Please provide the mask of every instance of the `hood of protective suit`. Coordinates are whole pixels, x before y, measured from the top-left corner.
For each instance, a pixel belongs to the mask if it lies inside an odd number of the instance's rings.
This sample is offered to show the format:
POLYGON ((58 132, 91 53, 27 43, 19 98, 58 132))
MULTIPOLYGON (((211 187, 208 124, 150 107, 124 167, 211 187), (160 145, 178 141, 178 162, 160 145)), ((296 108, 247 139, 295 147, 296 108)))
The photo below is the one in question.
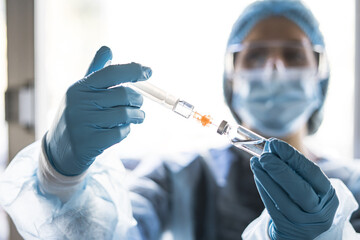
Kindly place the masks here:
MULTIPOLYGON (((227 47, 233 44, 241 43, 257 23, 264 19, 274 16, 284 17, 293 22, 301 28, 307 36, 313 46, 317 45, 325 47, 323 36, 319 28, 319 24, 311 12, 301 1, 295 0, 264 0, 262 1, 258 1, 248 6, 239 17, 234 24, 227 43, 227 47)), ((315 133, 321 124, 323 117, 323 108, 328 86, 329 77, 320 80, 321 88, 321 103, 308 120, 308 134, 310 135, 315 133)), ((228 83, 227 75, 224 72, 223 87, 225 100, 236 120, 241 124, 242 120, 240 116, 233 110, 231 105, 232 97, 232 90, 228 83)))

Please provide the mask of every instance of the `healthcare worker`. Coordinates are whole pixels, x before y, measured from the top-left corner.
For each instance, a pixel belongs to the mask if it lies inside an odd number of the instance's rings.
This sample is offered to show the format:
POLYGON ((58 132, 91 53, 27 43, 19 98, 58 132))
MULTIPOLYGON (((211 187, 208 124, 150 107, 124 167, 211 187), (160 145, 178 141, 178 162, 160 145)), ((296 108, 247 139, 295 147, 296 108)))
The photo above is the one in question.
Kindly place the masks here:
POLYGON ((146 81, 151 75, 151 69, 136 63, 105 66, 112 57, 111 49, 103 46, 96 54, 85 77, 71 86, 66 93, 54 123, 42 140, 27 147, 18 154, 7 169, 0 183, 0 201, 5 210, 9 213, 23 237, 27 239, 157 239, 168 229, 176 239, 259 239, 355 239, 359 237, 353 229, 360 230, 355 218, 352 226, 348 220, 358 205, 354 197, 359 200, 359 172, 357 168, 334 164, 329 160, 313 154, 303 146, 303 137, 315 133, 320 125, 329 77, 325 56, 324 42, 317 23, 310 11, 300 1, 267 0, 256 2, 246 8, 234 25, 228 43, 224 79, 224 95, 229 106, 238 122, 265 136, 281 138, 291 144, 272 138, 266 143, 264 153, 258 158, 252 157, 232 146, 220 149, 211 149, 207 153, 170 156, 154 163, 151 169, 142 167, 153 162, 144 160, 130 175, 126 173, 120 160, 112 158, 105 150, 111 146, 122 141, 129 133, 131 124, 142 123, 145 114, 140 109, 143 97, 127 87, 108 88, 124 82, 146 81), (329 180, 326 175, 337 178, 329 180))

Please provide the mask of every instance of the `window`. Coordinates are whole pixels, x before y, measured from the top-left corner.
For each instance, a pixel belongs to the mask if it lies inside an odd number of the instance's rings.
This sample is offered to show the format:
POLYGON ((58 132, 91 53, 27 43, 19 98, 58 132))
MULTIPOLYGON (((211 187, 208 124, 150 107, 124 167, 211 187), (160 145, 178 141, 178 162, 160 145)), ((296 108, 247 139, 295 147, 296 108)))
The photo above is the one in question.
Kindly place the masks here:
POLYGON ((6 61, 7 57, 6 52, 6 27, 5 2, 4 0, 0 0, 0 58, 0 79, 2 79, 0 82, 0 91, 1 95, 0 100, 0 132, 3 134, 0 134, 0 146, 1 144, 0 153, 0 172, 6 166, 8 159, 8 151, 7 153, 8 145, 8 134, 7 125, 5 121, 5 100, 4 96, 7 85, 7 65, 6 61))
MULTIPOLYGON (((6 46, 6 17, 5 2, 4 0, 0 0, 0 61, 0 96, 1 94, 0 101, 0 147, 0 175, 4 170, 7 164, 8 160, 8 132, 7 125, 5 121, 5 101, 4 96, 7 85, 7 79, 6 46)), ((4 211, 0 207, 0 239, 8 239, 9 233, 7 218, 4 211)))

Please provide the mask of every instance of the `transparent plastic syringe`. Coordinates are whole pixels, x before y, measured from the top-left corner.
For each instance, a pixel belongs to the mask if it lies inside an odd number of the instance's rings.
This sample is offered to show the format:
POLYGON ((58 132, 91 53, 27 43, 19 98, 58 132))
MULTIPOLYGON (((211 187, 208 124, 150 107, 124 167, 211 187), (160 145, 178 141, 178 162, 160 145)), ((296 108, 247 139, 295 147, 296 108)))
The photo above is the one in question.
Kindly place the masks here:
POLYGON ((231 126, 227 121, 223 120, 218 124, 214 122, 210 115, 203 115, 196 111, 193 105, 172 95, 148 82, 138 82, 134 83, 130 83, 125 85, 131 88, 146 97, 156 102, 182 116, 188 119, 191 117, 199 122, 204 126, 209 126, 216 129, 218 134, 227 136, 231 143, 238 148, 243 150, 255 156, 259 157, 263 151, 266 140, 265 138, 239 125, 231 126))

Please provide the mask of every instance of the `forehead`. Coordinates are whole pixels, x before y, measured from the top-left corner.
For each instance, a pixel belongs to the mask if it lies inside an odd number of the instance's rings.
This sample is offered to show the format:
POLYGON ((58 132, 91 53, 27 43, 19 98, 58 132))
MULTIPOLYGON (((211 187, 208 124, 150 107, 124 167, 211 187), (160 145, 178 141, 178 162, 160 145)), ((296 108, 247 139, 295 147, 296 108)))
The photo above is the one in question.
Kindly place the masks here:
POLYGON ((264 19, 257 23, 252 29, 242 43, 249 42, 262 41, 283 40, 285 41, 306 42, 310 43, 310 41, 305 33, 296 24, 284 17, 271 17, 264 19))

